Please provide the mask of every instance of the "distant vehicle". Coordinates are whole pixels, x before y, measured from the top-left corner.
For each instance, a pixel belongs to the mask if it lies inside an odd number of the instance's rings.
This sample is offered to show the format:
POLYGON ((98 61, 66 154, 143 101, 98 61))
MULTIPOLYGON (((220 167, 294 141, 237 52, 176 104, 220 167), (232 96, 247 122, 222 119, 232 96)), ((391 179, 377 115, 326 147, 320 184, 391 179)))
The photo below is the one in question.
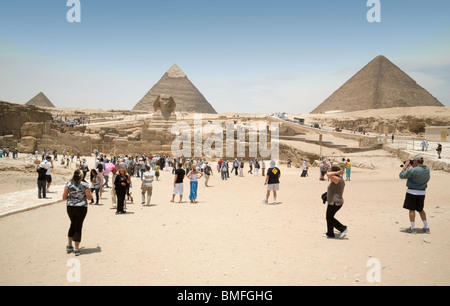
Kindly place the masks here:
POLYGON ((294 117, 294 122, 302 125, 305 123, 305 119, 303 118, 294 117))
POLYGON ((320 125, 317 123, 316 123, 312 125, 314 126, 312 127, 320 129, 320 125))

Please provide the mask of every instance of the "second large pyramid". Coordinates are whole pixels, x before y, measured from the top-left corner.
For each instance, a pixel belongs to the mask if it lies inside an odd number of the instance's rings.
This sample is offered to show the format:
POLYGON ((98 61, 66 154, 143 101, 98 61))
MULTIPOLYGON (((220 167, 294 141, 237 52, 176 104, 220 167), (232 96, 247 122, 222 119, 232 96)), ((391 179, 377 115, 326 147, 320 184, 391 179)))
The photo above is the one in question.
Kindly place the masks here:
POLYGON ((153 110, 153 104, 159 95, 164 94, 172 96, 176 104, 176 111, 181 111, 201 113, 211 113, 215 114, 217 113, 206 99, 187 77, 185 74, 175 63, 163 76, 137 104, 132 110, 142 110, 152 112, 153 110))

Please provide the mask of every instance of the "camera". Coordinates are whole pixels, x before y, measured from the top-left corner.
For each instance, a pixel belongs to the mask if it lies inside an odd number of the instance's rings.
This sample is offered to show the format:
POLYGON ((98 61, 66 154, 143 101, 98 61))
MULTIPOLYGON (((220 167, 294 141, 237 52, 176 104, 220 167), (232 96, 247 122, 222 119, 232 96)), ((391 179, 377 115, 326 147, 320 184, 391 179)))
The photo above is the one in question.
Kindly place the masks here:
MULTIPOLYGON (((411 158, 409 161, 409 165, 412 165, 413 164, 413 160, 411 158)), ((404 167, 405 165, 408 161, 404 161, 402 166, 401 164, 400 167, 404 167)))

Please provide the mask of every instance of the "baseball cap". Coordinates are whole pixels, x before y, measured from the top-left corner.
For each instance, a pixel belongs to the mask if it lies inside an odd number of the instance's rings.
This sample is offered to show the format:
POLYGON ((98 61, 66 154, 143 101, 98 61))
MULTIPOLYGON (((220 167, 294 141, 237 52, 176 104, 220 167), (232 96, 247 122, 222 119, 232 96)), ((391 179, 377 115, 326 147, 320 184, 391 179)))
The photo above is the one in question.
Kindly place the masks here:
POLYGON ((420 162, 423 162, 424 160, 422 155, 417 155, 411 160, 416 160, 420 162))

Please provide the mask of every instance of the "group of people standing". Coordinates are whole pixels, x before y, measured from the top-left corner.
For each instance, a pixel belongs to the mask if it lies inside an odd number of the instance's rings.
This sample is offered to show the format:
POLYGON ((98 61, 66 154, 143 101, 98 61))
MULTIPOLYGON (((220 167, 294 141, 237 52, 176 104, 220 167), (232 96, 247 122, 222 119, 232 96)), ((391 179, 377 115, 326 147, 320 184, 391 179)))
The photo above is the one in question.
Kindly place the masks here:
MULTIPOLYGON (((96 186, 101 185, 102 181, 98 174, 97 169, 103 170, 103 165, 98 168, 91 170, 91 183, 94 189, 85 181, 86 169, 81 167, 75 171, 71 180, 66 184, 62 198, 67 201, 67 212, 71 222, 68 233, 68 243, 66 249, 68 253, 74 252, 76 256, 80 254, 81 235, 83 222, 87 212, 88 201, 93 201, 93 196, 91 192, 97 190, 96 186)), ((423 165, 423 157, 417 156, 410 162, 406 163, 400 174, 400 179, 407 179, 407 192, 403 207, 409 211, 411 225, 407 232, 415 232, 415 212, 418 211, 424 223, 424 233, 430 233, 424 209, 425 191, 431 175, 428 167, 423 165)), ((346 169, 351 169, 350 159, 342 159, 341 165, 332 165, 330 169, 323 174, 330 182, 323 197, 324 204, 328 203, 326 211, 326 218, 327 230, 323 237, 336 238, 335 229, 339 231, 339 238, 345 237, 348 233, 348 227, 336 219, 335 214, 343 208, 345 183, 343 176, 345 172, 348 180, 350 180, 350 172, 346 169)), ((183 162, 178 162, 173 172, 174 176, 172 198, 169 202, 174 202, 177 194, 179 195, 179 204, 183 199, 183 187, 184 179, 188 178, 190 182, 190 190, 189 199, 191 203, 197 203, 198 180, 204 176, 209 177, 213 172, 210 165, 206 162, 191 164, 188 173, 183 168, 183 162)), ((119 160, 111 170, 113 174, 113 203, 117 201, 117 214, 125 213, 124 206, 125 198, 132 186, 132 181, 123 162, 119 160)), ((273 204, 277 204, 277 192, 280 188, 281 170, 276 166, 276 162, 272 160, 265 176, 266 195, 262 202, 268 204, 271 192, 273 196, 273 204)), ((145 203, 145 195, 147 195, 146 205, 149 205, 152 192, 152 185, 155 178, 148 165, 145 172, 141 176, 142 204, 145 203)), ((227 163, 222 160, 222 166, 227 163)), ((238 168, 243 168, 239 162, 238 168)), ((204 186, 208 186, 207 179, 204 186)))
MULTIPOLYGON (((329 159, 328 161, 324 160, 322 160, 319 166, 320 176, 319 175, 319 180, 324 181, 325 179, 326 174, 333 171, 332 168, 335 163, 329 159)), ((337 163, 339 167, 343 172, 345 168, 346 181, 350 181, 351 173, 351 168, 352 166, 349 158, 345 159, 346 158, 342 158, 341 162, 337 163)), ((328 176, 328 181, 330 181, 330 179, 328 176)))

